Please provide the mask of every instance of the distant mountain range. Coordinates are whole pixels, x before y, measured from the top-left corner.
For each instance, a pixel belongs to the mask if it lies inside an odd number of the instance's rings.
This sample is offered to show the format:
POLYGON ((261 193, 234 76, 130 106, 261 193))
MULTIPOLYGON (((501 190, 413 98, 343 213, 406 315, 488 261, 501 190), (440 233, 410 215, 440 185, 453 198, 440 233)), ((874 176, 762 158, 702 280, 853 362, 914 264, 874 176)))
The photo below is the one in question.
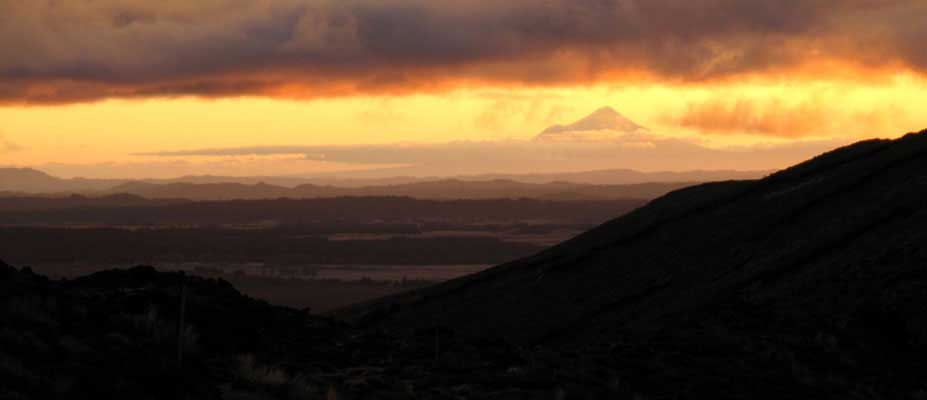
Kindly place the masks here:
POLYGON ((37 193, 71 193, 106 190, 125 182, 121 180, 89 179, 76 178, 72 179, 64 179, 55 177, 38 170, 27 168, 0 168, 0 192, 37 193))
POLYGON ((648 183, 624 185, 589 185, 560 182, 543 184, 525 183, 507 180, 476 181, 443 180, 402 184, 353 188, 341 188, 332 186, 302 185, 293 188, 264 184, 249 185, 237 183, 195 184, 187 183, 155 184, 139 182, 126 183, 110 189, 110 193, 126 193, 151 199, 229 200, 236 199, 313 198, 376 196, 400 196, 427 199, 483 199, 506 198, 529 198, 559 200, 599 200, 637 198, 650 199, 692 184, 687 182, 673 183, 648 183))
POLYGON ((609 169, 604 170, 542 174, 497 174, 477 175, 462 179, 482 180, 505 179, 528 183, 568 182, 580 184, 605 185, 637 184, 644 183, 701 182, 711 182, 733 180, 746 180, 763 178, 773 171, 766 171, 705 170, 644 172, 627 169, 609 169))
POLYGON ((77 194, 97 196, 124 193, 160 198, 173 197, 196 199, 244 199, 290 197, 321 197, 359 195, 389 195, 431 198, 485 198, 498 195, 506 197, 568 197, 572 196, 602 198, 630 195, 634 197, 651 198, 692 183, 739 179, 756 179, 765 175, 766 171, 713 171, 645 172, 624 169, 546 174, 502 174, 466 176, 450 178, 430 177, 403 177, 364 179, 351 179, 334 176, 302 177, 252 177, 188 176, 171 179, 121 180, 99 179, 61 179, 34 169, 0 168, 0 195, 53 194, 58 196, 77 194))
POLYGON ((209 200, 335 197, 346 196, 403 196, 432 199, 536 198, 565 200, 576 199, 654 198, 676 189, 696 183, 721 180, 759 178, 764 172, 718 171, 659 172, 642 172, 630 170, 609 170, 552 174, 514 175, 485 175, 454 178, 429 178, 399 177, 382 179, 348 180, 331 177, 304 178, 292 177, 241 177, 195 176, 158 180, 135 180, 61 179, 33 169, 0 169, 0 196, 9 197, 42 194, 60 197, 75 194, 90 196, 108 196, 118 194, 130 194, 152 199, 176 199, 209 200))
POLYGON ((291 187, 309 183, 308 178, 263 176, 253 177, 238 177, 205 175, 199 176, 185 176, 169 179, 142 179, 138 180, 118 179, 93 179, 75 178, 69 179, 59 178, 38 170, 30 168, 0 168, 0 192, 29 194, 44 193, 54 193, 58 194, 104 192, 121 185, 136 182, 155 184, 187 183, 194 184, 238 183, 252 185, 260 183, 291 187))

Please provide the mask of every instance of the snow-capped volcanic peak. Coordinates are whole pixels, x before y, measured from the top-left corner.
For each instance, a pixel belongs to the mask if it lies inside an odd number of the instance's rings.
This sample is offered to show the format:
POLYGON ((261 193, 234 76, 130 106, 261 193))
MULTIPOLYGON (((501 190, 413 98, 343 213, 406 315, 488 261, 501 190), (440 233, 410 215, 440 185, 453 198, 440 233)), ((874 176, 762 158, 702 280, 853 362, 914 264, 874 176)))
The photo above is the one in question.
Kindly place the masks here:
POLYGON ((602 107, 591 114, 569 125, 553 125, 544 130, 537 138, 539 140, 562 139, 588 139, 587 136, 593 135, 595 136, 621 134, 644 133, 648 132, 647 128, 641 126, 625 117, 617 111, 610 107, 602 107))

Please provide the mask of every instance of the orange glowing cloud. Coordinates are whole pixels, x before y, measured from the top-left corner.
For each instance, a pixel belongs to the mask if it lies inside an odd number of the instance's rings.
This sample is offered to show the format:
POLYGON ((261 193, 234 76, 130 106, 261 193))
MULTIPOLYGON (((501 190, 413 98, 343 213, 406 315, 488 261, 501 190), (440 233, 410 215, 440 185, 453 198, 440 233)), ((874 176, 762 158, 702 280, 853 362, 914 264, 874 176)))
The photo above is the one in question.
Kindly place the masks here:
POLYGON ((921 40, 927 36, 927 3, 917 0, 711 0, 692 2, 669 0, 537 0, 436 2, 428 0, 286 0, 256 3, 238 0, 178 1, 107 0, 66 2, 37 0, 0 3, 0 103, 15 104, 67 103, 112 98, 188 96, 221 97, 249 95, 294 98, 438 92, 460 87, 573 85, 646 79, 679 83, 695 83, 751 77, 832 77, 825 66, 838 64, 851 80, 903 71, 924 74, 927 64, 921 40))
POLYGON ((688 128, 707 135, 753 135, 791 139, 805 138, 811 136, 839 136, 870 135, 893 129, 908 120, 908 110, 895 104, 872 104, 865 111, 848 109, 849 101, 845 98, 842 103, 831 96, 790 101, 773 95, 761 98, 739 97, 730 98, 714 97, 704 101, 690 101, 681 113, 665 118, 665 122, 684 128, 688 128))
POLYGON ((776 100, 764 102, 757 102, 744 99, 736 99, 732 101, 716 99, 701 103, 691 103, 683 114, 672 120, 681 127, 693 128, 705 133, 728 134, 756 134, 791 138, 795 138, 813 134, 828 126, 829 115, 826 109, 814 104, 806 103, 788 105, 776 100))

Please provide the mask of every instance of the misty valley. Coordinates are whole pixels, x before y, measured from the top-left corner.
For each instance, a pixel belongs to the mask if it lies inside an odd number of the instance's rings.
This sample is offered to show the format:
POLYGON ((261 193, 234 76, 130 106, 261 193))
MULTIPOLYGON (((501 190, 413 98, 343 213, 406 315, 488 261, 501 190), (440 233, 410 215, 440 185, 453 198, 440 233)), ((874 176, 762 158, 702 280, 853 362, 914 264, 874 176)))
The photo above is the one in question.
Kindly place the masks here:
POLYGON ((188 200, 162 201, 119 195, 100 197, 24 197, 0 199, 0 243, 4 243, 4 259, 54 278, 73 278, 102 270, 146 264, 163 271, 184 271, 190 274, 226 279, 245 294, 277 304, 322 312, 478 272, 491 266, 524 257, 576 235, 600 222, 644 204, 644 200, 564 201, 526 199, 508 200, 427 200, 408 198, 358 198, 251 200, 195 202, 188 200))

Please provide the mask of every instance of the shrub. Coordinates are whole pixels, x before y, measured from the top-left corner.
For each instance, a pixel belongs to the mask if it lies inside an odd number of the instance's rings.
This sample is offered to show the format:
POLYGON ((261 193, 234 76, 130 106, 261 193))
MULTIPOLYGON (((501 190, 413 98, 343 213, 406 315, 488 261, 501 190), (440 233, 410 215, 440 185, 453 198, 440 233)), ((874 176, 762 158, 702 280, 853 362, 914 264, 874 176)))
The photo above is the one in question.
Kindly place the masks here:
POLYGON ((281 386, 289 382, 289 377, 287 373, 281 369, 268 366, 262 366, 257 363, 253 355, 249 354, 238 357, 239 364, 238 373, 239 378, 244 381, 253 384, 276 386, 281 386))

